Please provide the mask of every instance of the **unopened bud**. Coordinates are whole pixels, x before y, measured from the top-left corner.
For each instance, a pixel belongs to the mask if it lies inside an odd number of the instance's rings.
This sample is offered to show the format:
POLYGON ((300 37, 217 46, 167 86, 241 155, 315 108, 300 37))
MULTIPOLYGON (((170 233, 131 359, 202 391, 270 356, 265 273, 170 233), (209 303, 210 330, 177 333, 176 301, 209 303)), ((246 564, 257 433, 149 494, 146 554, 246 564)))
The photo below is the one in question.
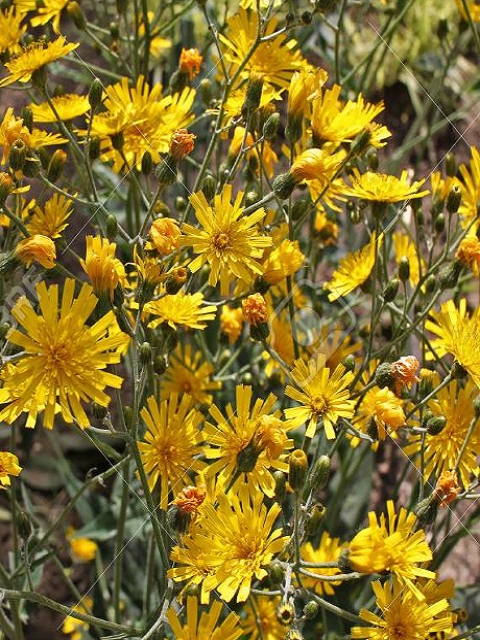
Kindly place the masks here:
POLYGON ((263 127, 263 137, 267 140, 272 140, 276 137, 279 125, 280 119, 280 114, 277 112, 273 112, 268 118, 265 123, 263 127))
POLYGON ((212 83, 207 77, 201 80, 199 87, 202 100, 203 104, 208 107, 211 103, 213 97, 212 88, 212 83))
POLYGON ((288 172, 290 173, 281 174, 275 178, 272 185, 274 193, 281 199, 288 199, 292 193, 295 187, 296 183, 292 173, 288 172))
POLYGON ((447 419, 443 416, 437 416, 432 418, 426 423, 426 427, 429 435, 435 436, 441 433, 445 427, 447 423, 447 419))
POLYGON ((163 355, 159 355, 154 358, 153 365, 153 369, 156 375, 162 376, 166 371, 168 367, 168 362, 165 356, 163 355))
POLYGON ((309 620, 313 620, 318 614, 320 610, 320 605, 316 602, 312 600, 308 602, 307 603, 304 608, 303 611, 305 618, 309 620))
POLYGON ((72 19, 76 27, 80 30, 85 30, 87 25, 86 21, 85 16, 79 5, 76 1, 69 0, 67 7, 67 13, 72 19))
POLYGON ((20 171, 24 168, 28 153, 28 147, 22 139, 18 138, 18 139, 14 141, 10 149, 8 157, 8 163, 10 168, 14 171, 20 171))
POLYGON ((31 132, 33 128, 33 113, 31 108, 27 106, 26 106, 22 108, 21 113, 21 117, 23 120, 23 125, 31 132))
POLYGON ((446 155, 445 160, 445 169, 447 176, 451 177, 455 176, 457 171, 455 155, 451 152, 450 152, 446 155))
POLYGON ((310 210, 311 204, 310 200, 300 199, 295 202, 291 208, 291 216, 292 220, 296 221, 302 219, 307 213, 310 210))
POLYGON ((445 216, 443 213, 439 213, 435 219, 434 224, 435 233, 440 234, 445 230, 445 216))
POLYGON ((399 262, 398 268, 398 272, 399 278, 403 283, 409 280, 410 274, 410 267, 409 260, 407 256, 402 256, 399 262))
POLYGON ((95 160, 99 158, 100 154, 100 136, 92 136, 88 142, 88 155, 91 160, 95 160))
POLYGON ((274 471, 273 476, 275 483, 275 499, 278 503, 282 503, 286 496, 286 477, 284 473, 280 471, 274 471))
POLYGON ((309 537, 315 536, 318 532, 321 524, 326 514, 326 510, 325 506, 320 503, 316 503, 311 507, 306 515, 305 519, 304 526, 305 535, 309 537))
POLYGON ((158 181, 160 185, 170 185, 174 184, 177 180, 177 163, 175 159, 171 156, 167 155, 164 159, 160 161, 155 170, 155 176, 158 181))
POLYGON ((268 566, 268 574, 271 581, 275 584, 283 584, 285 577, 285 570, 282 564, 277 560, 273 560, 268 566))
POLYGON ((188 273, 186 268, 180 267, 171 271, 168 275, 166 279, 165 284, 166 292, 170 295, 174 295, 179 292, 182 287, 186 281, 188 273))
POLYGON ((391 388, 395 383, 395 378, 393 374, 392 367, 391 363, 381 363, 377 368, 375 374, 375 381, 378 387, 382 388, 387 387, 391 388))
POLYGON ((92 111, 96 111, 99 106, 101 105, 102 101, 103 87, 101 81, 96 77, 91 84, 88 96, 90 106, 92 111))
POLYGON ((461 379, 467 376, 467 370, 456 360, 455 359, 452 365, 451 372, 450 372, 453 379, 461 379))
POLYGON ((28 514, 24 511, 20 511, 17 516, 17 524, 18 532, 25 544, 32 534, 32 527, 30 518, 28 514))
POLYGON ((442 270, 439 275, 439 283, 442 289, 447 289, 455 287, 463 267, 462 263, 458 260, 454 260, 453 262, 442 270))
POLYGON ((426 498, 418 503, 414 511, 418 519, 423 525, 427 525, 431 524, 435 521, 437 514, 439 505, 437 501, 430 498, 426 498))
POLYGON ((217 184, 215 178, 209 174, 205 176, 202 185, 202 191, 204 195, 208 202, 212 201, 216 193, 217 184))
POLYGON ((322 455, 316 460, 310 475, 310 486, 313 491, 318 491, 323 490, 327 486, 330 473, 331 469, 331 461, 328 455, 322 455))
POLYGON ((183 534, 187 532, 191 522, 192 514, 179 508, 175 503, 168 508, 167 515, 167 524, 169 528, 179 534, 183 534))
POLYGON ((308 469, 308 461, 306 453, 301 449, 297 449, 292 452, 289 458, 289 470, 288 481, 293 491, 297 492, 301 492, 304 488, 307 477, 308 469))
POLYGON ((462 196, 461 191, 458 185, 454 185, 449 193, 447 197, 446 204, 447 211, 451 214, 457 213, 459 207, 461 203, 462 196))
POLYGON ((260 74, 252 73, 248 81, 245 99, 242 109, 242 115, 246 116, 251 113, 257 110, 260 105, 263 87, 263 78, 260 74))
POLYGON ((353 354, 349 354, 349 355, 345 357, 342 363, 348 371, 354 371, 356 365, 355 358, 353 354))
POLYGON ((153 165, 152 155, 151 155, 150 151, 146 150, 143 155, 142 157, 141 166, 141 170, 144 175, 148 176, 151 172, 153 165))
POLYGON ((108 214, 106 221, 106 233, 107 237, 110 241, 114 240, 117 234, 118 230, 118 222, 116 217, 112 214, 108 214))
POLYGON ((46 174, 47 179, 51 182, 55 183, 61 175, 66 164, 67 160, 67 154, 62 149, 57 149, 53 154, 50 161, 46 174))
POLYGON ((140 362, 143 366, 147 366, 151 364, 152 358, 152 349, 150 343, 146 342, 143 342, 139 349, 139 358, 140 362))
POLYGON ((400 281, 398 278, 394 278, 388 282, 383 291, 383 298, 386 303, 392 302, 395 298, 397 294, 399 289, 400 281))

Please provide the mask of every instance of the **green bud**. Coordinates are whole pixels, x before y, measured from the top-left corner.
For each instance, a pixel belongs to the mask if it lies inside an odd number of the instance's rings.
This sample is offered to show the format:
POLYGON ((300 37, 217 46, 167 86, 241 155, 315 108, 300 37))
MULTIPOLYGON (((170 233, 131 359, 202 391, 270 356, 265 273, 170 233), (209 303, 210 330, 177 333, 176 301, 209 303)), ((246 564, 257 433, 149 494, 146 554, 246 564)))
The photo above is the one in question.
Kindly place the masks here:
POLYGON ((267 570, 269 577, 273 584, 283 584, 285 577, 285 570, 282 564, 277 560, 273 560, 268 566, 267 570))
POLYGON ((95 419, 99 421, 101 421, 107 416, 108 412, 108 408, 99 404, 95 402, 93 402, 91 406, 92 408, 92 414, 95 419))
POLYGON ((383 291, 382 295, 385 302, 386 303, 392 302, 395 298, 398 292, 400 284, 400 280, 398 278, 394 278, 388 282, 383 291))
POLYGON ((167 358, 163 355, 159 355, 154 358, 153 365, 153 369, 155 373, 159 376, 162 376, 166 371, 168 367, 168 362, 167 358))
POLYGON ((109 26, 110 36, 113 41, 117 41, 118 40, 120 36, 119 25, 117 21, 112 21, 109 26))
POLYGON ((427 422, 426 427, 428 432, 430 436, 435 436, 441 433, 445 427, 447 423, 447 419, 443 416, 437 416, 432 418, 427 422))
POLYGON ((402 256, 402 257, 399 262, 398 268, 398 272, 399 278, 402 282, 407 282, 410 276, 410 269, 409 260, 407 256, 402 256))
POLYGON ((124 143, 124 138, 123 133, 119 131, 112 134, 110 136, 112 147, 116 150, 120 151, 123 149, 124 143))
POLYGON ((217 184, 215 179, 211 174, 207 174, 203 180, 202 189, 201 189, 204 195, 208 202, 212 201, 216 193, 217 184))
POLYGON ((175 199, 174 204, 176 211, 180 212, 184 212, 186 209, 188 205, 187 200, 183 197, 178 195, 175 199))
POLYGON ((152 360, 152 349, 150 343, 146 342, 143 342, 139 349, 139 358, 140 362, 143 366, 147 366, 151 364, 152 360))
POLYGON ((347 371, 354 371, 356 365, 355 358, 353 354, 349 354, 344 358, 343 362, 342 362, 345 367, 347 371))
POLYGON ((303 25, 307 25, 311 24, 312 20, 312 14, 310 11, 306 11, 302 13, 301 17, 301 21, 303 25))
POLYGON ((280 114, 277 112, 273 112, 268 118, 265 123, 263 127, 263 137, 267 140, 271 141, 276 137, 279 125, 280 119, 280 114))
POLYGON ((292 220, 296 221, 302 219, 307 213, 310 209, 312 204, 309 199, 299 199, 292 204, 291 211, 291 216, 292 220))
POLYGON ((57 149, 53 154, 50 161, 46 174, 47 179, 54 184, 58 180, 62 173, 67 161, 67 154, 62 149, 57 149))
POLYGON ((257 341, 262 341, 266 339, 269 335, 270 331, 269 326, 267 322, 261 322, 256 325, 250 324, 250 336, 252 340, 257 341))
POLYGON ((172 504, 168 509, 166 518, 168 527, 175 532, 181 535, 187 532, 189 528, 191 521, 192 516, 190 512, 186 512, 181 509, 175 504, 172 504))
POLYGON ((209 78, 205 78, 201 80, 199 87, 202 100, 203 104, 208 107, 211 103, 213 97, 212 88, 212 84, 209 78))
POLYGON ((30 518, 28 514, 24 511, 20 511, 17 515, 17 524, 18 532, 25 544, 32 535, 32 526, 30 518))
POLYGON ((453 379, 461 379, 467 376, 468 373, 466 369, 456 360, 454 360, 451 370, 451 375, 453 379))
POLYGON ((458 260, 454 260, 451 264, 447 266, 440 272, 439 277, 439 283, 442 289, 447 289, 455 287, 463 267, 462 263, 458 260))
POLYGON ((320 605, 316 602, 314 600, 310 600, 312 601, 307 602, 303 610, 304 615, 306 619, 311 620, 312 620, 317 617, 318 614, 320 610, 320 605))
POLYGON ((270 288, 270 284, 265 281, 262 276, 258 276, 255 281, 254 284, 254 291, 262 294, 262 295, 266 293, 269 289, 270 288))
POLYGON ((152 155, 151 155, 150 151, 146 150, 143 155, 142 157, 141 166, 141 170, 144 175, 148 176, 151 172, 153 165, 152 155))
POLYGON ((370 147, 365 154, 365 158, 367 163, 368 169, 375 172, 379 168, 379 163, 378 152, 374 147, 370 147))
POLYGON ((447 197, 446 204, 447 211, 451 214, 453 214, 457 212, 462 200, 462 196, 460 188, 456 185, 454 185, 449 193, 447 197))
POLYGON ((318 532, 320 528, 322 522, 326 514, 326 510, 325 506, 320 503, 316 503, 311 507, 306 515, 305 519, 304 526, 305 535, 309 537, 315 536, 318 532))
POLYGON ((428 294, 430 294, 434 292, 436 288, 437 283, 436 279, 434 275, 429 275, 425 282, 425 289, 428 294))
POLYGON ((375 373, 375 381, 377 385, 381 388, 388 387, 392 387, 395 383, 395 379, 392 373, 392 367, 390 363, 383 363, 378 366, 375 373))
POLYGON ((289 458, 289 471, 288 480, 292 490, 298 493, 302 491, 306 482, 308 470, 308 461, 306 453, 301 449, 296 449, 291 454, 289 458))
POLYGON ((174 184, 177 180, 177 161, 172 156, 168 155, 156 166, 155 172, 155 176, 158 181, 160 185, 170 185, 174 184))
POLYGON ((438 510, 438 503, 430 498, 426 498, 418 503, 414 511, 418 519, 423 525, 427 525, 431 524, 435 521, 438 510))
POLYGON ((100 136, 94 136, 89 139, 88 144, 88 155, 91 161, 99 158, 100 154, 100 136))
POLYGON ((318 491, 322 490, 327 486, 331 468, 331 461, 328 455, 321 455, 314 463, 310 476, 310 486, 313 491, 318 491))
POLYGON ((292 174, 290 173, 281 174, 274 179, 273 184, 273 190, 275 194, 281 199, 288 199, 292 193, 295 187, 295 180, 292 174))
POLYGON ((435 233, 440 234, 445 230, 445 216, 443 213, 439 213, 435 219, 434 224, 435 233))
POLYGON ((480 395, 477 395, 473 402, 473 406, 476 418, 480 418, 480 395))
POLYGON ((23 107, 21 111, 21 117, 23 120, 23 125, 27 127, 27 129, 31 132, 33 128, 33 115, 32 111, 30 107, 23 107))
POLYGON ((263 78, 260 74, 252 73, 248 81, 244 103, 241 110, 242 115, 245 117, 258 109, 260 105, 264 82, 263 78))
POLYGON ((259 456, 263 449, 259 449, 251 440, 250 443, 239 452, 236 459, 236 471, 243 473, 249 473, 253 471, 256 465, 259 456))
POLYGON ((293 145, 301 139, 303 131, 303 116, 299 114, 289 113, 287 119, 287 124, 285 130, 285 136, 290 145, 293 145))
POLYGON ((10 149, 8 157, 8 164, 12 171, 20 171, 24 168, 28 153, 28 147, 22 139, 18 138, 18 139, 14 141, 10 149))
POLYGON ((370 142, 372 134, 370 128, 364 128, 361 133, 357 135, 357 136, 353 141, 351 147, 351 153, 353 156, 360 155, 368 146, 370 142))
POLYGON ((70 0, 67 5, 67 13, 72 19, 75 25, 78 29, 82 31, 86 29, 87 23, 83 12, 78 3, 78 2, 70 0))
POLYGON ((284 500, 286 496, 286 477, 284 473, 280 471, 274 471, 273 476, 275 483, 275 500, 281 504, 284 500))
POLYGON ((91 110, 95 112, 102 102, 103 87, 101 81, 96 77, 91 84, 88 96, 89 101, 91 110))
POLYGON ((260 199, 258 192, 254 191, 249 191, 245 194, 244 199, 244 203, 245 207, 248 207, 253 205, 257 203, 260 199))
POLYGON ((451 152, 450 152, 446 155, 445 160, 445 169, 447 176, 451 177, 455 177, 457 171, 455 155, 451 152))

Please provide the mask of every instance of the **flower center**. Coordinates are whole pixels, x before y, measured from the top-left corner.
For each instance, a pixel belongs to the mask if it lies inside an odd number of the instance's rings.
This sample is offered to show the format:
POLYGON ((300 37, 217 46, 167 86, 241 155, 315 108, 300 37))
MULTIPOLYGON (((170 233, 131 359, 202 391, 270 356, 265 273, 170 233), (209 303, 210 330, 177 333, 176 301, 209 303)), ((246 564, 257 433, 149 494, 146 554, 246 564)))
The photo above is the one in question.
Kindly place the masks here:
POLYGON ((312 397, 311 402, 311 408, 313 413, 317 415, 321 415, 325 413, 328 407, 326 399, 322 396, 318 395, 312 397))
POLYGON ((212 239, 212 245, 214 249, 218 251, 222 251, 229 247, 230 243, 230 238, 226 233, 222 232, 218 232, 212 239))

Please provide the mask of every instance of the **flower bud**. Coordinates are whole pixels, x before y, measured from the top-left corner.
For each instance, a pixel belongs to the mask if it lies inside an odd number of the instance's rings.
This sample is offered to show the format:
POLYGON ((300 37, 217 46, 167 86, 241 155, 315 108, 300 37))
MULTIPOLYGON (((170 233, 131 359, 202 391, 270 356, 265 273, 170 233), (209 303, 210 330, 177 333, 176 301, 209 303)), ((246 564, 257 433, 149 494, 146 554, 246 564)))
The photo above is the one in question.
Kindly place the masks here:
POLYGON ((8 164, 10 168, 14 171, 20 171, 24 168, 28 153, 28 148, 24 141, 20 137, 14 141, 11 147, 8 157, 8 164))
POLYGON ((213 96, 211 79, 205 78, 201 80, 199 87, 202 100, 203 104, 208 107, 211 103, 213 96))
POLYGON ((399 278, 403 283, 409 280, 410 274, 410 267, 409 260, 407 256, 402 256, 399 262, 398 268, 398 272, 399 278))
POLYGON ((450 152, 446 155, 445 160, 445 167, 446 175, 450 177, 455 177, 457 171, 455 155, 451 152, 450 152))
POLYGON ((174 184, 177 180, 177 162, 172 156, 168 155, 156 166, 155 172, 155 176, 158 181, 160 185, 165 185, 165 186, 174 184))
POLYGON ((124 137, 123 132, 119 131, 110 135, 111 142, 112 146, 115 150, 120 151, 123 149, 124 143, 124 137))
POLYGON ((415 512, 419 521, 424 525, 432 524, 435 520, 438 512, 438 503, 430 497, 421 501, 416 505, 415 512))
POLYGON ((447 211, 451 214, 457 213, 459 207, 461 203, 462 197, 461 191, 458 185, 454 185, 449 193, 447 197, 446 204, 447 211))
POLYGON ((32 535, 32 526, 30 518, 28 514, 24 511, 20 511, 17 516, 17 524, 18 532, 25 544, 32 535))
POLYGON ((268 118, 265 123, 263 127, 263 136, 265 140, 271 141, 276 137, 279 125, 280 119, 280 114, 277 112, 273 112, 268 118))
POLYGON ((303 610, 304 615, 307 620, 313 620, 318 614, 320 610, 320 607, 318 603, 313 600, 312 600, 308 602, 307 602, 303 610))
POLYGON ((280 471, 274 471, 273 476, 275 483, 275 499, 278 503, 282 503, 286 496, 286 477, 284 473, 280 471))
POLYGON ((445 230, 445 216, 443 213, 439 213, 435 219, 434 224, 435 233, 440 234, 445 230))
POLYGON ((95 78, 92 83, 90 87, 88 97, 90 105, 91 111, 95 112, 102 102, 103 87, 101 82, 99 78, 95 78))
POLYGON ((447 266, 440 272, 439 277, 439 283, 442 289, 447 289, 455 287, 463 267, 462 263, 458 260, 454 260, 451 264, 447 266))
POLYGON ((370 147, 366 152, 365 157, 367 164, 369 170, 376 172, 379 166, 379 162, 378 153, 374 147, 370 147))
POLYGON ((400 281, 398 278, 394 278, 388 282, 383 291, 382 295, 385 303, 392 302, 395 298, 397 294, 399 289, 400 281))
POLYGON ((47 169, 46 176, 50 182, 54 183, 58 180, 62 173, 64 168, 67 161, 67 154, 62 149, 57 149, 53 154, 47 169))
POLYGON ((67 7, 67 13, 72 19, 76 27, 81 31, 85 30, 87 25, 86 21, 85 16, 78 3, 73 0, 69 0, 67 7))
POLYGON ((308 470, 308 461, 306 453, 301 449, 297 449, 292 452, 289 458, 289 471, 288 480, 292 490, 298 493, 302 491, 306 482, 308 470))
POLYGON ((4 172, 0 172, 0 205, 4 204, 7 197, 13 192, 14 188, 14 184, 13 179, 10 174, 4 172))
POLYGON ((311 209, 312 204, 310 200, 302 199, 298 199, 293 205, 290 212, 292 220, 296 221, 302 219, 307 213, 311 209))
POLYGON ((310 537, 315 536, 318 532, 320 528, 322 522, 326 514, 326 509, 324 505, 320 503, 315 503, 309 510, 306 516, 304 524, 304 531, 306 536, 310 537))
POLYGON ((99 404, 95 402, 93 402, 91 406, 92 410, 92 414, 94 418, 98 421, 102 421, 107 416, 108 412, 108 408, 99 404))
POLYGON ((429 294, 433 293, 435 291, 437 282, 435 277, 432 273, 431 275, 429 275, 425 282, 425 291, 429 294))
POLYGON ((348 354, 344 359, 342 363, 345 367, 347 371, 354 371, 356 365, 355 358, 352 354, 348 354))
POLYGON ((258 109, 260 105, 264 81, 262 75, 252 72, 250 75, 247 86, 245 100, 241 110, 242 115, 245 117, 258 109))
POLYGON ((480 418, 480 395, 477 395, 473 402, 473 406, 476 419, 480 418))
POLYGON ((159 355, 154 358, 153 365, 153 369, 156 374, 160 376, 162 376, 166 371, 168 367, 168 361, 164 355, 159 355))
POLYGON ((392 388, 395 383, 395 379, 392 370, 392 365, 389 363, 383 363, 378 366, 375 373, 375 381, 378 387, 382 388, 387 387, 392 388))
POLYGON ((142 174, 148 176, 151 172, 153 165, 152 156, 150 152, 151 151, 146 150, 143 155, 142 157, 141 164, 141 168, 142 174))
POLYGON ((106 233, 108 240, 113 241, 117 235, 118 229, 118 222, 116 217, 112 214, 108 214, 106 221, 106 233))
POLYGON ((90 160, 95 160, 99 158, 100 154, 100 136, 94 136, 89 139, 88 144, 88 156, 90 160))
POLYGON ((457 360, 454 360, 451 370, 451 375, 453 379, 460 379, 466 377, 468 372, 467 371, 457 360))
POLYGON ((281 199, 288 199, 292 193, 295 187, 296 182, 292 174, 290 173, 281 174, 274 179, 272 187, 275 194, 281 199))
POLYGON ((275 584, 283 584, 285 577, 285 570, 282 564, 277 560, 273 560, 268 566, 268 574, 271 581, 275 584))
POLYGON ((438 416, 431 418, 427 421, 426 426, 429 435, 435 436, 441 433, 445 427, 447 423, 447 419, 443 416, 438 416))
POLYGON ((23 121, 23 124, 29 131, 31 134, 33 127, 33 113, 31 108, 27 106, 26 106, 22 108, 21 113, 21 117, 23 121))
POLYGON ((172 504, 168 509, 166 518, 168 527, 175 532, 181 535, 187 532, 189 528, 192 518, 192 514, 179 508, 176 504, 172 504))
POLYGON ((252 440, 238 453, 236 460, 236 470, 242 473, 249 473, 253 471, 256 465, 259 456, 262 451, 252 440))
POLYGON ((202 191, 204 195, 208 202, 212 201, 216 193, 217 184, 215 179, 211 174, 207 174, 204 179, 202 185, 202 191))
POLYGON ((150 343, 146 342, 143 342, 139 349, 139 358, 140 362, 143 366, 147 366, 151 364, 152 358, 152 349, 150 343))
POLYGON ((165 282, 166 292, 170 295, 175 295, 182 287, 186 281, 187 277, 187 268, 180 267, 171 271, 168 275, 165 282))
POLYGON ((313 492, 323 490, 327 486, 331 468, 331 461, 328 455, 321 455, 314 463, 310 476, 310 486, 313 492))

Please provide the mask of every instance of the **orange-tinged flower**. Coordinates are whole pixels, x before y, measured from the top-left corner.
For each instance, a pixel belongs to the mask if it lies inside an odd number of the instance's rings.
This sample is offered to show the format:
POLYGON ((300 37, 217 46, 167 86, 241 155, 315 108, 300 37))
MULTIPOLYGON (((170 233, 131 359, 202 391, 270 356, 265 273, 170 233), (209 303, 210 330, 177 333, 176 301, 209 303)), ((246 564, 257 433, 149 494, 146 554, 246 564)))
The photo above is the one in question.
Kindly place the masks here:
POLYGON ((266 302, 261 293, 255 293, 242 300, 242 310, 244 319, 252 326, 257 326, 262 323, 266 323, 268 319, 268 312, 266 302))
POLYGON ((181 160, 192 152, 194 147, 194 141, 196 138, 196 134, 189 133, 187 129, 178 129, 172 136, 169 147, 169 154, 176 160, 181 160))
POLYGON ((181 73, 188 75, 189 79, 191 80, 200 72, 203 59, 197 48, 193 48, 187 49, 183 48, 180 55, 179 64, 179 69, 181 73))
POLYGON ((123 286, 126 280, 126 276, 124 266, 115 256, 116 244, 105 238, 97 236, 86 236, 86 255, 85 260, 80 260, 81 265, 89 277, 95 292, 99 294, 106 294, 113 300, 114 291, 118 284, 123 286))
POLYGON ((182 489, 182 490, 172 502, 171 504, 176 504, 181 511, 188 513, 196 513, 206 498, 206 489, 201 487, 193 486, 190 485, 182 489))
POLYGON ((434 499, 438 501, 441 507, 446 507, 457 497, 460 491, 460 487, 458 483, 457 474, 452 470, 444 470, 437 481, 433 495, 434 499))
POLYGON ((47 269, 51 269, 55 266, 56 252, 55 244, 52 239, 40 234, 35 234, 19 242, 15 250, 16 256, 25 264, 27 268, 34 262, 38 262, 42 266, 47 269))
POLYGON ((419 367, 419 360, 414 356, 411 355, 402 357, 398 360, 391 364, 390 372, 395 381, 395 391, 399 395, 404 384, 409 390, 413 384, 420 381, 416 374, 419 367))
POLYGON ((456 258, 462 262, 466 266, 471 267, 476 275, 478 275, 478 270, 480 263, 480 242, 475 234, 467 235, 461 242, 456 253, 456 258))
POLYGON ((146 250, 155 250, 162 256, 168 255, 180 247, 181 232, 176 219, 166 217, 164 218, 157 218, 152 224, 150 228, 149 235, 151 241, 146 243, 146 250))

